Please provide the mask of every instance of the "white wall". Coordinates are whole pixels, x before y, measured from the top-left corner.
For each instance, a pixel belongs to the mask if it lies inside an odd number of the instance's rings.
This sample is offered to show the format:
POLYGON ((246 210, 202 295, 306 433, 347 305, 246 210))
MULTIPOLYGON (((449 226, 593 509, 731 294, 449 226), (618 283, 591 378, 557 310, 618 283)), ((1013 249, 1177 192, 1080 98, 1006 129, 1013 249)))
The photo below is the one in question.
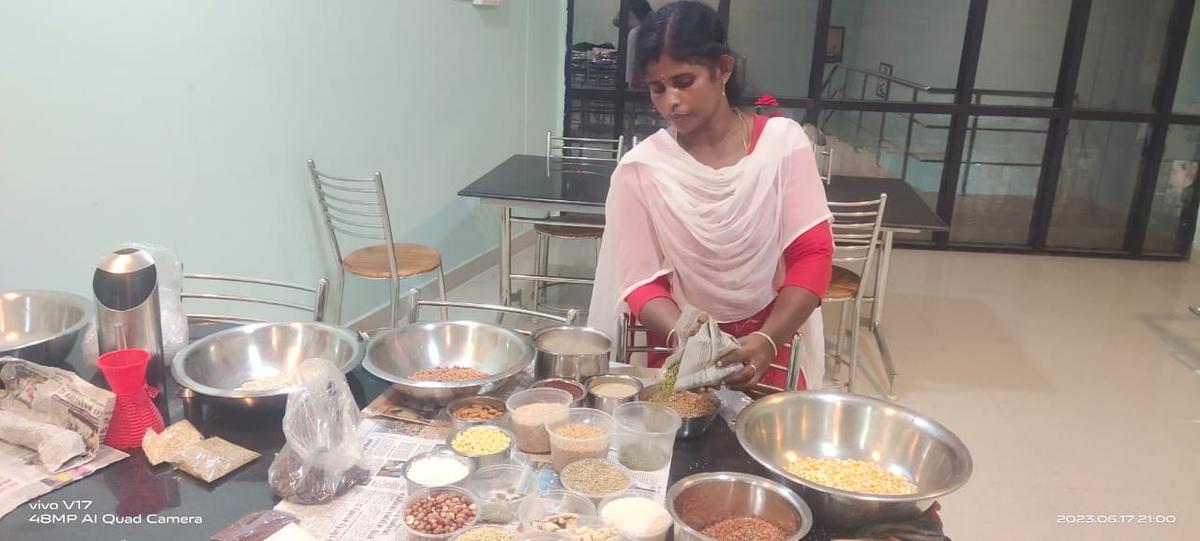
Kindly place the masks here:
MULTIPOLYGON (((0 220, 5 249, 0 261, 0 288, 53 288, 88 293, 92 266, 110 247, 129 239, 172 247, 190 270, 244 274, 311 283, 332 272, 322 230, 317 227, 304 160, 311 157, 329 171, 365 177, 378 168, 385 175, 396 237, 439 247, 450 269, 497 244, 496 213, 456 196, 456 191, 515 152, 537 152, 544 130, 561 124, 564 2, 560 0, 506 0, 501 7, 473 7, 468 0, 380 0, 345 2, 306 0, 125 2, 15 1, 0 3, 0 220)), ((386 302, 386 286, 352 279, 348 286, 347 319, 386 302)))

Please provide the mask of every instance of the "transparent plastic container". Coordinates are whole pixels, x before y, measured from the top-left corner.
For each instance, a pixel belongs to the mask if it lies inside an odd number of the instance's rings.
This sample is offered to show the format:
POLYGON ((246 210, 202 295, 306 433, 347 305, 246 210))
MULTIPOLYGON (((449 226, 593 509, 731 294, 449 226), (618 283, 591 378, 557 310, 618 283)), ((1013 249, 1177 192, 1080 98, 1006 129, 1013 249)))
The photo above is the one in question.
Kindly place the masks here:
POLYGON ((673 521, 670 514, 662 504, 658 502, 657 496, 654 492, 638 489, 629 489, 604 497, 598 506, 598 514, 601 520, 616 525, 619 531, 631 541, 665 541, 673 525, 673 521), (610 512, 607 516, 603 510, 615 501, 622 500, 628 498, 637 498, 636 512, 625 516, 615 516, 610 512), (666 525, 650 530, 642 530, 639 523, 648 524, 661 521, 666 525))
MULTIPOLYGON (((450 540, 474 526, 478 519, 478 511, 475 516, 469 520, 460 528, 450 532, 438 534, 421 532, 413 528, 405 522, 403 526, 407 540, 413 541, 446 541, 450 540)), ((408 496, 402 504, 403 513, 407 516, 411 505, 422 498, 431 495, 438 495, 444 493, 448 493, 464 497, 469 504, 475 504, 478 508, 477 499, 468 491, 457 487, 450 486, 426 489, 408 496)))
POLYGON ((617 426, 616 445, 618 460, 623 466, 636 471, 657 471, 669 465, 672 457, 675 439, 682 422, 681 417, 673 410, 663 405, 644 401, 625 403, 617 407, 613 416, 617 426))
MULTIPOLYGON (((585 459, 591 461, 602 462, 621 474, 624 478, 624 484, 619 489, 603 492, 592 492, 584 489, 587 488, 578 486, 572 481, 570 473, 572 464, 565 468, 565 475, 560 475, 560 481, 565 489, 587 498, 597 505, 607 496, 628 490, 633 486, 633 476, 629 469, 622 466, 618 463, 603 459, 585 459)), ((585 461, 580 461, 573 464, 578 464, 585 461)), ((582 464, 574 467, 579 468, 582 464)))
POLYGON ((483 522, 502 523, 510 523, 517 519, 519 506, 524 500, 539 493, 537 476, 535 471, 524 465, 506 464, 484 468, 477 471, 468 479, 466 486, 476 497, 479 520, 483 522))
POLYGON ((549 490, 527 498, 518 505, 518 515, 523 531, 530 533, 541 532, 534 523, 557 515, 572 515, 580 519, 596 517, 597 510, 595 504, 587 497, 565 490, 549 490))
POLYGON ((546 388, 535 388, 518 392, 509 397, 506 403, 510 425, 515 436, 517 449, 529 454, 545 454, 550 452, 550 441, 544 425, 548 422, 566 418, 573 398, 569 392, 560 389, 546 388), (554 407, 547 406, 534 411, 520 411, 522 407, 536 404, 554 404, 554 407))
POLYGON ((603 459, 607 457, 616 424, 612 416, 597 410, 585 408, 572 408, 564 419, 546 420, 546 429, 549 435, 552 464, 556 472, 561 472, 564 467, 580 460, 592 458, 603 459), (594 437, 572 437, 555 432, 561 428, 577 424, 585 425, 599 430, 600 434, 594 437))

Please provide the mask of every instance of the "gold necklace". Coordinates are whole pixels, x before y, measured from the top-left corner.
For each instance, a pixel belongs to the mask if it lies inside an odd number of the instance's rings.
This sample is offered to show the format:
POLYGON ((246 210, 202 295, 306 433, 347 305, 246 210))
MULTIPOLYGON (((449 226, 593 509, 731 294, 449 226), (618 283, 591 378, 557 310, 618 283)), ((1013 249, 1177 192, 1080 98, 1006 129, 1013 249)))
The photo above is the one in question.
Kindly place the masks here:
POLYGON ((748 155, 750 146, 749 141, 749 129, 742 113, 739 109, 733 108, 738 117, 742 128, 743 142, 744 149, 748 155))

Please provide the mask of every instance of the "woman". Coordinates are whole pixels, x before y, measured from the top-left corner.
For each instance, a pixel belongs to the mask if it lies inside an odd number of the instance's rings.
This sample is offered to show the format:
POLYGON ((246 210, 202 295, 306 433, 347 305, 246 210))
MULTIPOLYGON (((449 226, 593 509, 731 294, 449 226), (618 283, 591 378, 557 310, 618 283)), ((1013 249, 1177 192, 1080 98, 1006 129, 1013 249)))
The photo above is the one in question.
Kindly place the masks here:
MULTIPOLYGON (((788 364, 791 338, 799 328, 806 336, 800 385, 819 387, 825 369, 819 305, 831 278, 833 245, 829 227, 831 217, 817 172, 812 146, 799 125, 787 118, 765 118, 735 110, 734 62, 723 25, 714 10, 697 2, 683 1, 665 5, 640 26, 635 55, 655 107, 671 126, 652 135, 625 155, 613 174, 606 210, 606 227, 590 311, 590 325, 613 331, 619 314, 625 310, 650 329, 653 341, 677 347, 680 337, 670 336, 683 306, 690 305, 707 312, 740 341, 740 348, 722 360, 720 364, 742 363, 743 368, 727 377, 724 383, 741 390, 761 382, 782 387, 786 373, 769 367, 770 363, 788 364)), ((651 358, 650 366, 660 366, 663 358, 651 358)))

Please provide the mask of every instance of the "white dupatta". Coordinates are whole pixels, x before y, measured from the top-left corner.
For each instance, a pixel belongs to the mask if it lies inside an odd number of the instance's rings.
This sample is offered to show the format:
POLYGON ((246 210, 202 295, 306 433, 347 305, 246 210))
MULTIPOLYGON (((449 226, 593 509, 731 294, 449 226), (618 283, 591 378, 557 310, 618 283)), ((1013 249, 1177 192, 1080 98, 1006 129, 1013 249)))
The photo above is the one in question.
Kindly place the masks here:
MULTIPOLYGON (((681 306, 694 306, 721 322, 741 321, 756 314, 773 302, 784 279, 782 252, 798 236, 831 217, 810 141, 796 121, 780 117, 769 119, 753 151, 733 166, 717 169, 706 167, 685 151, 666 130, 659 130, 624 156, 613 174, 606 204, 606 222, 589 314, 589 324, 615 337, 619 315, 628 310, 623 300, 635 289, 669 273, 674 300, 681 306)), ((824 370, 824 342, 819 308, 800 329, 805 336, 801 367, 810 388, 820 388, 824 370)))

